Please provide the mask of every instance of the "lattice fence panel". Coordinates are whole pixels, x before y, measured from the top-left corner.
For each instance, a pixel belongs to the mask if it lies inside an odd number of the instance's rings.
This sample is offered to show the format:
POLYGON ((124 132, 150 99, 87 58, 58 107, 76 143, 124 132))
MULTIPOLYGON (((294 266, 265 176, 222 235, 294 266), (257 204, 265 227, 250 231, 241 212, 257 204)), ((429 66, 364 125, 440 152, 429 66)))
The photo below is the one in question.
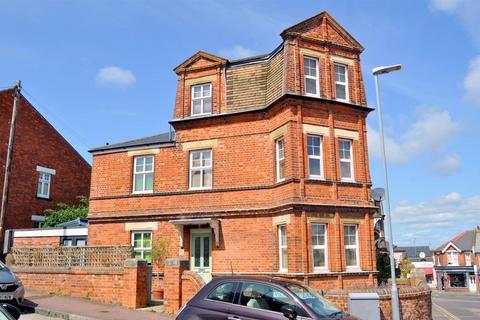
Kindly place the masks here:
POLYGON ((16 247, 12 248, 12 252, 16 266, 46 268, 61 268, 82 267, 100 269, 118 269, 123 268, 125 260, 132 257, 132 247, 127 245, 120 245, 118 246, 101 246, 69 247, 65 246, 55 247, 16 247))

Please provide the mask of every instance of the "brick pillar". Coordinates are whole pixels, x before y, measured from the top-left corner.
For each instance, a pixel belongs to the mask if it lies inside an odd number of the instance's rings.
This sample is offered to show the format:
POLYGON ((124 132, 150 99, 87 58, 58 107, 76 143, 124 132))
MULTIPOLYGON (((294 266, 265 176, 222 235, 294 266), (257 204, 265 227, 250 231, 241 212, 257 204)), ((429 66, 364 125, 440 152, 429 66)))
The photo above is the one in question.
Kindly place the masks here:
POLYGON ((164 311, 167 313, 176 313, 180 309, 182 300, 182 280, 181 280, 183 271, 188 270, 189 268, 189 261, 177 258, 166 259, 164 273, 164 311))
POLYGON ((148 299, 147 298, 148 294, 147 290, 148 272, 148 266, 146 260, 128 259, 124 263, 124 273, 122 278, 123 286, 122 295, 119 300, 121 300, 123 305, 132 308, 137 308, 146 307, 148 299))

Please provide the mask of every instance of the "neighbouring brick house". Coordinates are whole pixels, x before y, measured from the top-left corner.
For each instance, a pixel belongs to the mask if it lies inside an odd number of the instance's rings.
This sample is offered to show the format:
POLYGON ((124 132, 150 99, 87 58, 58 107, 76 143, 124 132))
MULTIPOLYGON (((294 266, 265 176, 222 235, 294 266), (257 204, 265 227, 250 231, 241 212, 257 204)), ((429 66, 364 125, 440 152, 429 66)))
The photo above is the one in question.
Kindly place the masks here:
POLYGON ((464 231, 450 240, 433 250, 434 265, 437 281, 437 288, 442 289, 456 291, 467 291, 480 293, 480 286, 479 282, 480 272, 480 227, 477 226, 475 229, 464 231))
MULTIPOLYGON (((43 213, 45 209, 55 207, 59 202, 68 203, 77 203, 77 195, 89 195, 91 167, 83 158, 35 108, 24 96, 20 95, 19 100, 14 143, 13 144, 13 154, 5 223, 5 229, 13 229, 39 227, 44 217, 43 213)), ((15 88, 0 91, 0 191, 3 187, 10 126, 12 114, 15 88)), ((3 242, 4 235, 0 234, 0 242, 3 242)), ((2 196, 0 192, 0 201, 2 196)))
POLYGON ((210 277, 234 273, 282 276, 304 281, 317 288, 343 288, 376 284, 376 262, 374 241, 373 216, 377 209, 370 200, 370 178, 367 145, 366 116, 373 110, 367 106, 360 62, 363 47, 327 13, 322 12, 281 32, 282 43, 270 53, 232 61, 201 51, 186 60, 174 69, 178 82, 172 125, 174 132, 91 149, 93 160, 88 239, 90 245, 133 244, 136 257, 150 260, 152 237, 165 236, 171 240, 171 256, 189 260, 190 269, 208 281, 210 277))

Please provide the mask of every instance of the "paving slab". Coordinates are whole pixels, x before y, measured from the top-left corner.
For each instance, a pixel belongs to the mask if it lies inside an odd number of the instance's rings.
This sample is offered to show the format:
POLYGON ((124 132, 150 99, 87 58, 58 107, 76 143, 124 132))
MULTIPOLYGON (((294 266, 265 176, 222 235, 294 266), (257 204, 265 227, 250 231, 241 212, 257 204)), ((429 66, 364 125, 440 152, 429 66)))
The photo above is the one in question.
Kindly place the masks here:
POLYGON ((133 319, 138 320, 173 320, 173 316, 170 316, 155 311, 158 309, 149 309, 148 311, 136 310, 114 305, 100 303, 85 299, 77 298, 66 296, 52 295, 44 292, 33 290, 27 290, 25 297, 25 307, 34 309, 36 313, 41 315, 69 320, 129 320, 133 319))

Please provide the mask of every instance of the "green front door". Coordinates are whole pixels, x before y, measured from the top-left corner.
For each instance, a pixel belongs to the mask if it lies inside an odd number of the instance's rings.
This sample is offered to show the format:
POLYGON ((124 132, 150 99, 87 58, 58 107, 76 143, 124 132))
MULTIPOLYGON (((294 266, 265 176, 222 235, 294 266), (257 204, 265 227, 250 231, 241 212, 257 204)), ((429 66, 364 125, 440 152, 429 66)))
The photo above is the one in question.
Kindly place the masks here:
POLYGON ((191 238, 190 263, 190 269, 195 272, 196 272, 203 278, 205 282, 209 282, 211 279, 211 261, 212 263, 211 254, 211 232, 192 232, 191 238))

